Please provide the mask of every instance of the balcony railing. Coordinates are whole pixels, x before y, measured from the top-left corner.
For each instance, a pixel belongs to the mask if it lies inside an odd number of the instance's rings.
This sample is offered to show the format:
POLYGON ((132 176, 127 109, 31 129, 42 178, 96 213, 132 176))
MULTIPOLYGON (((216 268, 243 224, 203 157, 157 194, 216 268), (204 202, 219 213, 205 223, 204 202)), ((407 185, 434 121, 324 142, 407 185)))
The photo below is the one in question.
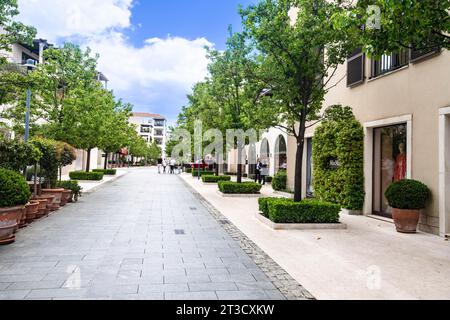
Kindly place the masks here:
POLYGON ((390 72, 401 68, 409 64, 410 58, 409 50, 401 50, 401 51, 386 55, 383 55, 380 59, 376 60, 372 60, 372 65, 371 78, 374 78, 390 72))

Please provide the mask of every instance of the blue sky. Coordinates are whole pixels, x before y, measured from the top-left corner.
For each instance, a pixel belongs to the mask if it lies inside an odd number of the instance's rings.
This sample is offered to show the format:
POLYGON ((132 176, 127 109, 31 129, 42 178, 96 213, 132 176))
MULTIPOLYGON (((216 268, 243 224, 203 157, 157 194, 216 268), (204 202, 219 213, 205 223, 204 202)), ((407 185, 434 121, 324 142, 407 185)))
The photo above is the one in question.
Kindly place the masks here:
POLYGON ((39 36, 59 45, 67 41, 74 42, 85 48, 89 47, 95 52, 100 54, 99 69, 110 79, 109 88, 113 90, 117 97, 133 104, 135 111, 158 113, 165 116, 173 123, 176 119, 181 107, 186 104, 186 96, 196 82, 203 80, 207 73, 207 62, 204 46, 213 46, 218 50, 224 49, 229 25, 233 25, 233 30, 240 31, 239 3, 245 7, 258 0, 174 0, 170 1, 156 0, 19 0, 20 21, 37 27, 39 36))

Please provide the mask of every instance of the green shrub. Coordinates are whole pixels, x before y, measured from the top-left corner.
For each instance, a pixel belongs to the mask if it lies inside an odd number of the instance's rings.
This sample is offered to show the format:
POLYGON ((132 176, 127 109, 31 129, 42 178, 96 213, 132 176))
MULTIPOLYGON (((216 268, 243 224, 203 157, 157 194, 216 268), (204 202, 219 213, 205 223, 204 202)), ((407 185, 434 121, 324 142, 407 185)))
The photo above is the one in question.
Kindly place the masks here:
POLYGON ((283 170, 281 171, 280 171, 273 177, 272 182, 272 188, 277 191, 283 191, 287 189, 287 172, 283 170))
POLYGON ((260 184, 252 182, 245 182, 241 183, 225 181, 222 181, 218 183, 220 191, 223 193, 228 194, 258 194, 260 191, 262 187, 260 184))
POLYGON ((225 172, 225 175, 234 176, 236 176, 238 174, 234 172, 225 172))
POLYGON ((409 180, 407 179, 392 183, 388 188, 385 193, 387 199, 390 206, 397 209, 403 209, 416 210, 425 209, 427 200, 431 197, 431 192, 427 186, 421 182, 414 180, 409 180))
POLYGON ((338 203, 344 208, 351 210, 362 210, 365 198, 364 183, 364 131, 362 126, 356 119, 348 108, 331 108, 339 111, 332 117, 325 121, 316 129, 313 141, 313 153, 314 173, 313 171, 314 196, 321 200, 333 203, 338 203), (330 166, 331 161, 337 162, 338 166, 330 166))
POLYGON ((57 183, 57 187, 60 188, 62 188, 73 191, 72 192, 74 197, 74 199, 76 202, 81 195, 82 188, 79 184, 78 181, 72 180, 68 181, 61 181, 57 183))
POLYGON ((36 164, 42 156, 42 154, 37 147, 30 143, 25 143, 20 141, 16 141, 4 140, 0 138, 0 167, 1 167, 15 171, 22 171, 25 167, 36 164))
POLYGON ((340 206, 335 204, 324 202, 314 199, 306 199, 300 202, 294 202, 293 199, 279 198, 266 198, 266 200, 260 200, 260 209, 263 215, 265 216, 275 223, 296 223, 300 224, 313 223, 339 223, 339 214, 341 210, 340 206))
POLYGON ((103 179, 104 175, 103 173, 99 172, 88 172, 80 171, 76 171, 74 172, 70 172, 69 175, 71 180, 78 180, 95 181, 99 181, 103 179))
POLYGON ((55 188, 58 178, 58 172, 59 166, 61 162, 60 155, 58 147, 58 142, 49 139, 39 138, 32 138, 34 139, 30 142, 41 152, 42 156, 39 161, 40 171, 40 177, 44 179, 43 183, 45 187, 50 188, 55 188))
POLYGON ((91 171, 94 172, 99 172, 104 174, 105 175, 116 175, 117 171, 116 169, 95 169, 91 171))
POLYGON ((231 179, 231 177, 229 176, 222 176, 206 175, 202 175, 202 181, 205 183, 217 183, 220 181, 230 181, 231 179))
POLYGON ((6 169, 0 168, 0 208, 8 207, 21 206, 27 204, 31 196, 30 188, 23 177, 19 174, 13 171, 6 169))
MULTIPOLYGON (((213 171, 204 171, 200 170, 200 177, 202 177, 204 175, 213 175, 216 173, 213 171)), ((197 170, 193 170, 192 172, 192 176, 194 177, 198 177, 199 173, 199 171, 197 170)))
MULTIPOLYGON (((267 184, 268 183, 272 183, 273 179, 273 177, 269 176, 268 176, 265 178, 267 184)), ((287 181, 286 184, 287 186, 287 181)))
POLYGON ((185 173, 191 174, 192 172, 192 168, 185 168, 185 173))

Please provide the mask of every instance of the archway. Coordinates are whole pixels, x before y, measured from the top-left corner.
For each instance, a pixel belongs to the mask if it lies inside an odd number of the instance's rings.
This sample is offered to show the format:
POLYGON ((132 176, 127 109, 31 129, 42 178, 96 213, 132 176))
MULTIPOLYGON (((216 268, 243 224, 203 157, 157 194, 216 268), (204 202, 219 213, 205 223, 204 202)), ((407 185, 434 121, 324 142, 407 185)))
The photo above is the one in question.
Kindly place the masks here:
POLYGON ((286 139, 281 134, 277 139, 275 147, 275 156, 274 154, 275 160, 275 173, 276 173, 280 170, 284 169, 285 171, 287 168, 287 146, 286 139))
POLYGON ((267 164, 269 167, 270 165, 270 148, 268 140, 265 138, 264 138, 261 143, 259 160, 264 164, 267 164))

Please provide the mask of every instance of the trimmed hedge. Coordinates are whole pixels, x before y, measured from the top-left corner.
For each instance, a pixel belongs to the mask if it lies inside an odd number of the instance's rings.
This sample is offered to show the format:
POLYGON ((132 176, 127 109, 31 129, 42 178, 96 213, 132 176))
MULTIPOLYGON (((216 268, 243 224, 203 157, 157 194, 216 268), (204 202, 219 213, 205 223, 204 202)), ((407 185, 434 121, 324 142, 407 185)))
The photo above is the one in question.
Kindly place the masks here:
POLYGON ((406 179, 391 184, 386 191, 385 194, 389 204, 393 208, 400 209, 417 210, 425 209, 427 200, 431 197, 431 191, 426 185, 421 182, 414 180, 406 179))
POLYGON ((364 179, 364 131, 362 126, 354 116, 349 108, 336 108, 327 120, 323 122, 316 130, 313 140, 313 153, 314 173, 313 171, 314 196, 319 199, 325 201, 340 204, 343 208, 351 210, 362 210, 365 198, 364 179), (332 167, 331 162, 338 163, 332 167))
MULTIPOLYGON (((204 175, 213 175, 216 173, 213 171, 204 171, 200 170, 200 177, 202 177, 204 175)), ((198 170, 193 170, 192 172, 192 176, 194 177, 198 177, 199 173, 198 170)))
POLYGON ((203 175, 201 178, 204 183, 217 183, 220 181, 231 181, 231 177, 229 176, 221 176, 207 175, 203 175))
POLYGON ((105 175, 116 175, 117 171, 116 169, 95 169, 91 171, 94 172, 99 172, 104 174, 105 175))
POLYGON ((279 171, 273 178, 271 182, 272 182, 272 188, 277 191, 283 191, 287 189, 287 172, 283 170, 281 171, 279 171))
POLYGON ((339 223, 339 214, 341 210, 340 206, 335 204, 324 202, 314 199, 306 199, 300 202, 294 202, 293 199, 277 198, 265 198, 259 199, 259 203, 261 214, 275 223, 295 223, 299 224, 316 223, 320 224, 327 223, 339 223))
POLYGON ((236 172, 225 172, 225 175, 234 176, 238 175, 237 174, 236 172))
POLYGON ((267 184, 268 183, 272 183, 273 179, 274 178, 270 176, 266 176, 265 180, 267 184))
POLYGON ((234 182, 222 181, 218 183, 219 188, 222 193, 229 194, 259 194, 260 191, 262 187, 260 184, 252 182, 246 182, 240 183, 234 182))
POLYGON ((190 173, 188 174, 192 173, 192 168, 185 168, 185 173, 190 173))
POLYGON ((6 169, 0 168, 0 208, 20 206, 27 204, 31 196, 30 189, 23 176, 13 171, 6 169))
POLYGON ((104 175, 103 173, 99 172, 90 172, 80 171, 76 171, 74 172, 70 172, 69 175, 71 180, 76 180, 95 181, 99 181, 103 179, 104 175))

